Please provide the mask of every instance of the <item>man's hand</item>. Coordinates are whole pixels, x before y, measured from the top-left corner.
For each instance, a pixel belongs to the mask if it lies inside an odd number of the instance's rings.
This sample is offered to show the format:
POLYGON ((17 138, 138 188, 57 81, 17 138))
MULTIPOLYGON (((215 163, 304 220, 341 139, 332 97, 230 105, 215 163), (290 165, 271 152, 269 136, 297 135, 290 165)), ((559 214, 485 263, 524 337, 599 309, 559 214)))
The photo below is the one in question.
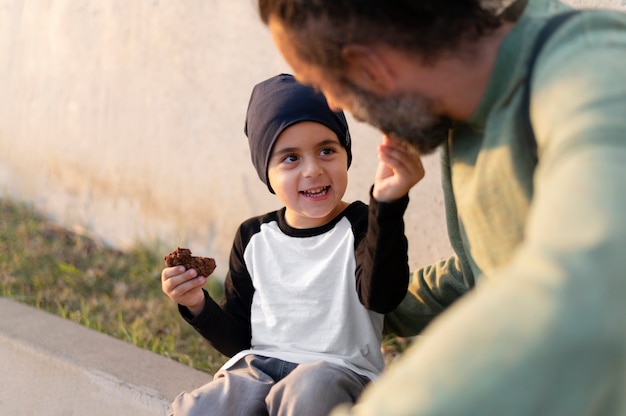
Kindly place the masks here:
POLYGON ((390 202, 401 198, 409 192, 409 190, 423 178, 425 174, 419 152, 409 144, 385 135, 381 143, 378 147, 378 154, 379 162, 374 183, 373 196, 377 201, 384 202, 390 202))
POLYGON ((162 290, 167 296, 177 303, 188 308, 193 317, 199 315, 202 311, 204 307, 205 301, 204 293, 202 288, 207 281, 206 276, 198 276, 195 269, 185 270, 185 266, 177 266, 173 267, 167 267, 163 269, 161 274, 162 290))

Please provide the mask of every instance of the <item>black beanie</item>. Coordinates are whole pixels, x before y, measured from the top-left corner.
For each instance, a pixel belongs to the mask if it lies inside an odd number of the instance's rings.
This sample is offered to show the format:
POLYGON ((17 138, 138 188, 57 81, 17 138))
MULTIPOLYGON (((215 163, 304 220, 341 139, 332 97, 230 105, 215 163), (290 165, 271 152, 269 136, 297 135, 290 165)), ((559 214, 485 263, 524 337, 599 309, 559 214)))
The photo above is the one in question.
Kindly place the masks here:
POLYGON ((244 131, 248 139, 252 161, 262 182, 266 184, 271 193, 275 193, 270 185, 267 175, 269 161, 273 147, 280 134, 290 126, 303 121, 311 121, 321 123, 336 133, 340 142, 347 151, 349 168, 351 161, 351 141, 346 119, 343 112, 334 112, 330 109, 324 96, 310 87, 297 82, 293 76, 288 74, 280 74, 257 84, 253 89, 248 106, 244 131))

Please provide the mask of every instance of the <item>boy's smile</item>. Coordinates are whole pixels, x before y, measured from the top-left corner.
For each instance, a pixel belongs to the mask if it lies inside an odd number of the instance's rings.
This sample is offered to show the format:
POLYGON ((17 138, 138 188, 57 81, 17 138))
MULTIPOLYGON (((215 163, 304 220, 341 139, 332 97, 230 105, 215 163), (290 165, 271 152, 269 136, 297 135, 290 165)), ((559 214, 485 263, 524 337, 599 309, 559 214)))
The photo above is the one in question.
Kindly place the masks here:
POLYGON ((286 219, 289 225, 295 228, 310 228, 322 226, 330 221, 348 205, 342 199, 347 187, 347 152, 333 131, 324 125, 316 122, 304 121, 290 126, 281 133, 273 148, 268 168, 268 178, 272 188, 279 199, 286 207, 286 219))
POLYGON ((329 186, 325 186, 320 188, 310 190, 302 191, 300 192, 302 193, 306 196, 310 198, 317 199, 326 196, 330 187, 329 186))

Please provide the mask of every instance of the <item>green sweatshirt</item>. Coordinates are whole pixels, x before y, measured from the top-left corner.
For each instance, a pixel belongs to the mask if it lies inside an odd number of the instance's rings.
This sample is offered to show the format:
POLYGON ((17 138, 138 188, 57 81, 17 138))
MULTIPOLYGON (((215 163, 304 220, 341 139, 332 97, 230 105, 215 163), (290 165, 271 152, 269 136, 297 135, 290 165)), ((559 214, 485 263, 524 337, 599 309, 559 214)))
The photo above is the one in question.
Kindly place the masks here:
POLYGON ((506 415, 626 415, 626 14, 615 12, 582 13, 569 21, 551 37, 538 58, 533 77, 530 114, 538 145, 538 165, 534 162, 522 130, 522 86, 528 70, 527 59, 536 36, 546 18, 535 12, 525 14, 502 43, 490 82, 477 111, 457 128, 442 153, 442 175, 450 239, 456 255, 413 274, 409 293, 400 307, 386 318, 388 327, 402 335, 424 335, 367 390, 353 409, 337 410, 332 416, 348 415, 506 415))

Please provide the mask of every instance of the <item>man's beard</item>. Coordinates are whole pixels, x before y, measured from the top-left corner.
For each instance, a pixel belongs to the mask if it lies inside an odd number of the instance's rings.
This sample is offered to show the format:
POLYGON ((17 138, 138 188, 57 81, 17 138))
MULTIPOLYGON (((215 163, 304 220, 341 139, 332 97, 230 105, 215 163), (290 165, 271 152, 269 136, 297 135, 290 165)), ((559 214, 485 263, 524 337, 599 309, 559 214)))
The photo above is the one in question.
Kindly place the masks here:
POLYGON ((380 97, 374 93, 365 90, 347 80, 342 81, 343 91, 351 102, 351 112, 355 119, 366 122, 391 137, 408 142, 422 154, 430 154, 448 139, 449 131, 453 125, 453 121, 447 117, 437 116, 432 113, 432 102, 424 97, 406 94, 380 97))

